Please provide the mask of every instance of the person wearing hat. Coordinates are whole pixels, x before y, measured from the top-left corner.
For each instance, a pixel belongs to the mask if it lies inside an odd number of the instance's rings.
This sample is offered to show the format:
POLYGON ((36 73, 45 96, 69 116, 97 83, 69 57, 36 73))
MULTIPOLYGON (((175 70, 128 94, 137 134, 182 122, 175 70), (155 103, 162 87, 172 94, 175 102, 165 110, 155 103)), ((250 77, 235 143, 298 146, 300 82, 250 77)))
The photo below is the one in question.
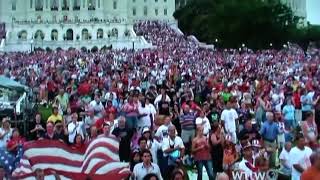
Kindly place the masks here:
POLYGON ((150 128, 149 127, 146 127, 142 128, 142 137, 146 138, 147 140, 147 147, 150 151, 152 155, 153 162, 157 164, 158 164, 158 153, 160 149, 161 151, 162 146, 157 140, 152 137, 152 133, 150 128))
POLYGON ((13 130, 10 126, 9 118, 7 117, 6 117, 2 119, 2 127, 0 129, 0 149, 6 148, 7 144, 7 142, 10 138, 12 135, 13 130))
POLYGON ((244 146, 243 147, 242 152, 243 150, 243 158, 239 164, 239 169, 240 171, 245 173, 247 175, 245 176, 251 177, 252 175, 252 173, 256 172, 258 170, 254 165, 253 159, 252 156, 252 144, 251 146, 250 142, 246 142, 248 143, 244 146))

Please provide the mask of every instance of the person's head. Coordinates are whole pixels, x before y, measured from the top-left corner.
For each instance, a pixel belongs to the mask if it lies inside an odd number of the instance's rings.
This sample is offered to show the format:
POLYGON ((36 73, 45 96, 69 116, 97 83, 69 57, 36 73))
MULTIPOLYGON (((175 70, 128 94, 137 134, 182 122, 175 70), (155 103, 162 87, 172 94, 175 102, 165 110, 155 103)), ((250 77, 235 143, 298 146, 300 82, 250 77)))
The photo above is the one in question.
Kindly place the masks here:
POLYGON ((229 180, 230 179, 229 176, 225 173, 221 173, 217 176, 217 180, 229 180))
POLYGON ((92 137, 96 137, 98 135, 98 131, 96 126, 92 126, 90 129, 90 136, 92 137))
POLYGON ((292 143, 290 142, 286 142, 285 145, 285 150, 288 152, 290 152, 292 145, 292 143))
POLYGON ((41 121, 41 114, 39 113, 37 113, 35 117, 36 124, 37 122, 39 124, 41 121))
POLYGON ((197 133, 196 131, 197 137, 202 137, 203 135, 204 127, 201 125, 197 127, 197 133))
POLYGON ((152 173, 148 174, 142 179, 145 180, 159 180, 158 176, 156 174, 152 173))
POLYGON ((137 163, 141 161, 141 159, 140 152, 137 150, 135 150, 132 155, 132 162, 136 162, 137 163))
POLYGON ((110 128, 111 124, 108 122, 107 122, 103 124, 103 131, 104 135, 108 136, 109 134, 110 136, 110 128))
POLYGON ((252 147, 250 143, 248 142, 243 148, 243 155, 245 159, 249 159, 252 158, 252 147))
POLYGON ((150 127, 144 127, 142 131, 142 136, 148 140, 151 138, 151 132, 149 128, 150 127))
POLYGON ((59 111, 57 106, 54 106, 53 109, 53 113, 54 115, 58 115, 59 111))
POLYGON ((18 128, 14 128, 12 132, 12 138, 16 138, 20 136, 20 133, 18 128))
POLYGON ((199 114, 200 117, 203 118, 205 117, 205 113, 204 110, 201 110, 199 114))
POLYGON ((124 116, 121 116, 119 119, 118 125, 120 129, 121 127, 122 129, 126 127, 126 120, 124 116))
POLYGON ((10 124, 9 119, 10 118, 6 117, 2 119, 2 126, 5 130, 6 129, 10 128, 10 124))
POLYGON ((143 163, 148 164, 150 164, 151 163, 152 155, 150 151, 146 149, 147 150, 144 150, 141 152, 142 158, 143 163))
POLYGON ((168 125, 171 121, 171 117, 170 116, 166 116, 164 120, 164 124, 168 125))
POLYGON ((46 128, 47 133, 51 134, 52 132, 53 134, 54 126, 53 121, 52 123, 51 121, 47 123, 46 128))
POLYGON ((74 144, 75 144, 79 145, 83 143, 83 140, 81 134, 77 134, 75 137, 74 144))
POLYGON ((216 123, 213 123, 212 128, 212 133, 214 133, 219 134, 221 131, 220 124, 218 122, 214 122, 216 123))
POLYGON ((72 116, 72 122, 75 123, 77 122, 78 118, 78 114, 77 113, 73 113, 72 116))
POLYGON ((310 111, 306 113, 306 121, 312 122, 314 119, 314 117, 313 112, 310 111))
POLYGON ((44 175, 44 170, 43 170, 39 168, 38 167, 35 171, 35 174, 36 180, 44 180, 45 174, 44 175))
POLYGON ((189 113, 190 111, 190 106, 189 105, 185 105, 183 110, 184 112, 185 113, 189 113))
POLYGON ((245 127, 245 129, 250 130, 252 129, 252 123, 251 119, 247 119, 249 120, 246 120, 244 125, 245 127))
POLYGON ((168 128, 168 133, 169 137, 173 139, 174 137, 175 139, 176 133, 176 129, 174 125, 170 125, 168 128))
POLYGON ((319 170, 320 170, 320 152, 318 151, 314 152, 313 152, 310 157, 310 159, 311 165, 319 170))
POLYGON ((226 107, 227 109, 231 109, 233 107, 233 103, 229 100, 228 102, 227 100, 226 107))
POLYGON ((182 169, 178 168, 174 170, 173 169, 171 180, 184 180, 185 174, 182 169))
POLYGON ((305 139, 303 135, 304 134, 299 134, 296 136, 297 146, 299 149, 304 149, 305 143, 306 145, 305 139))
POLYGON ((292 105, 292 102, 290 98, 288 98, 287 101, 287 105, 292 105))
POLYGON ((138 142, 140 150, 144 150, 147 149, 147 139, 143 137, 140 137, 138 140, 138 142))
POLYGON ((60 90, 59 88, 59 95, 63 95, 65 91, 64 90, 62 87, 60 90))
POLYGON ((94 97, 94 100, 98 103, 100 103, 100 94, 98 93, 96 93, 94 97))
POLYGON ((273 122, 274 118, 274 114, 271 112, 266 112, 266 117, 269 123, 270 121, 270 123, 273 122))

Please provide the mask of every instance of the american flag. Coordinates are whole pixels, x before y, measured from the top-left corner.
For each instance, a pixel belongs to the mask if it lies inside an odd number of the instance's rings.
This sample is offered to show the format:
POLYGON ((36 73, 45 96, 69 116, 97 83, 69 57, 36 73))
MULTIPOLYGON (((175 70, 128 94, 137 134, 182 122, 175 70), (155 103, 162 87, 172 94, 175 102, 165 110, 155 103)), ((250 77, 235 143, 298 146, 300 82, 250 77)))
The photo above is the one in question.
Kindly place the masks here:
POLYGON ((96 180, 109 178, 112 179, 123 179, 129 176, 130 173, 129 164, 121 162, 119 160, 118 150, 119 144, 117 140, 112 138, 101 137, 94 140, 89 144, 84 153, 80 153, 79 151, 72 149, 70 147, 59 141, 41 140, 28 143, 24 145, 24 153, 17 168, 12 173, 13 178, 20 179, 28 179, 33 178, 35 169, 39 168, 44 170, 45 174, 49 176, 50 172, 54 171, 63 179, 71 179, 84 180, 89 177, 96 180))

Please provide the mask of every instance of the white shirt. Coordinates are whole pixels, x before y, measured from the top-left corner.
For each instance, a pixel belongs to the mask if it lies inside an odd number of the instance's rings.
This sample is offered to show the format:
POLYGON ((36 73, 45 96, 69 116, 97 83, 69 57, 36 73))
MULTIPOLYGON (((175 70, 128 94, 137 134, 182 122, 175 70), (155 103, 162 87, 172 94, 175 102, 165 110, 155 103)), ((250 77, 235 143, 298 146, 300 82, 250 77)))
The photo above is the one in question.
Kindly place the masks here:
POLYGON ((245 159, 241 159, 243 160, 239 163, 239 170, 245 173, 246 177, 251 177, 253 172, 250 168, 249 170, 249 167, 247 167, 246 163, 250 162, 245 159))
MULTIPOLYGON (((175 139, 173 140, 169 137, 163 139, 162 146, 162 150, 164 151, 170 148, 170 146, 173 146, 174 148, 179 147, 179 148, 183 148, 185 147, 182 140, 179 136, 175 136, 175 139)), ((169 155, 168 154, 163 152, 163 154, 165 157, 169 155)))
POLYGON ((153 116, 153 113, 154 115, 156 111, 155 111, 154 107, 153 107, 149 105, 145 105, 145 107, 142 107, 141 104, 138 108, 139 114, 145 114, 147 115, 142 117, 138 120, 137 125, 139 127, 143 127, 147 126, 150 127, 151 125, 151 117, 149 116, 153 116))
POLYGON ((158 164, 158 163, 157 159, 158 161, 157 155, 158 149, 159 151, 162 147, 162 145, 155 139, 153 139, 152 143, 149 139, 147 142, 147 146, 149 149, 152 155, 152 157, 153 163, 158 164))
POLYGON ((289 154, 290 162, 292 168, 291 177, 292 175, 292 180, 300 180, 301 173, 296 170, 293 166, 295 164, 299 164, 302 168, 306 170, 307 168, 311 166, 310 160, 309 157, 311 156, 312 152, 312 151, 309 147, 305 146, 304 149, 305 150, 302 150, 296 147, 292 148, 289 154))
POLYGON ((288 173, 289 171, 291 170, 287 168, 290 167, 290 158, 289 153, 284 147, 280 154, 279 158, 280 160, 284 160, 285 161, 284 165, 282 162, 280 165, 281 168, 280 169, 284 171, 288 171, 288 172, 284 172, 284 173, 288 173))
POLYGON ((224 109, 222 112, 221 116, 221 120, 225 122, 225 127, 228 133, 233 132, 237 131, 236 130, 236 120, 238 117, 238 115, 236 111, 232 108, 231 109, 227 110, 229 109, 224 109))
POLYGON ((164 124, 160 126, 157 130, 155 134, 155 137, 158 137, 160 142, 162 142, 164 138, 166 138, 168 135, 168 128, 171 124, 171 123, 168 125, 164 124))
POLYGON ((211 126, 209 121, 207 117, 201 118, 202 117, 198 117, 197 119, 196 117, 196 125, 203 125, 204 129, 203 128, 203 133, 204 135, 208 135, 210 130, 211 130, 211 126))
POLYGON ((143 180, 143 179, 146 175, 151 173, 156 174, 159 179, 159 180, 163 180, 162 176, 161 175, 160 169, 158 165, 154 163, 151 163, 151 166, 147 168, 144 165, 142 161, 141 163, 139 163, 135 165, 133 170, 134 176, 133 180, 143 180))
MULTIPOLYGON (((8 133, 1 139, 0 140, 0 149, 2 148, 6 148, 7 144, 7 143, 10 139, 10 138, 12 135, 12 128, 10 128, 8 133)), ((6 131, 2 128, 0 128, 0 135, 3 135, 5 132, 6 131)))
MULTIPOLYGON (((89 107, 93 109, 95 112, 95 114, 98 113, 98 116, 101 117, 100 113, 104 110, 104 107, 101 101, 98 103, 94 100, 90 102, 89 107)), ((97 116, 96 114, 95 116, 97 116)))
POLYGON ((82 122, 77 122, 76 124, 72 122, 68 124, 68 135, 69 133, 68 139, 70 143, 73 143, 75 138, 76 134, 79 134, 79 132, 84 140, 84 134, 83 129, 82 125, 83 127, 83 122, 81 121, 82 122))

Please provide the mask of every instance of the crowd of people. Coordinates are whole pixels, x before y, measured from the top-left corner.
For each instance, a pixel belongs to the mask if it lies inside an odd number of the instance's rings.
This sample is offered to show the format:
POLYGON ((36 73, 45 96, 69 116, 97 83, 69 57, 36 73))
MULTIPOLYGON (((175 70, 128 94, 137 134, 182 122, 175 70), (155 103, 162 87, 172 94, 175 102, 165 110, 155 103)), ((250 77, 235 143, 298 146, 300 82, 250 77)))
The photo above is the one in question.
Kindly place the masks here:
POLYGON ((309 177, 319 177, 320 170, 319 166, 320 162, 318 136, 320 125, 320 93, 319 89, 320 71, 319 67, 320 49, 312 48, 305 52, 295 44, 289 44, 287 48, 280 50, 261 50, 255 52, 247 48, 237 49, 205 49, 192 39, 178 33, 165 23, 157 21, 141 21, 134 25, 134 31, 158 48, 152 49, 135 50, 129 49, 100 51, 91 53, 75 50, 46 52, 42 51, 30 53, 7 53, 0 55, 0 73, 29 86, 37 104, 52 106, 52 115, 47 119, 39 112, 34 116, 34 120, 26 136, 22 137, 17 128, 12 128, 7 118, 3 118, 0 130, 0 149, 5 149, 10 153, 16 153, 18 145, 30 140, 48 139, 61 141, 80 151, 85 151, 87 143, 102 136, 113 137, 119 140, 119 156, 121 161, 129 162, 132 173, 130 178, 137 180, 171 179, 175 180, 188 179, 188 170, 197 172, 197 179, 201 180, 206 171, 209 180, 218 179, 232 179, 235 171, 246 173, 250 176, 257 172, 267 172, 271 169, 276 170, 283 179, 309 179, 309 177))

